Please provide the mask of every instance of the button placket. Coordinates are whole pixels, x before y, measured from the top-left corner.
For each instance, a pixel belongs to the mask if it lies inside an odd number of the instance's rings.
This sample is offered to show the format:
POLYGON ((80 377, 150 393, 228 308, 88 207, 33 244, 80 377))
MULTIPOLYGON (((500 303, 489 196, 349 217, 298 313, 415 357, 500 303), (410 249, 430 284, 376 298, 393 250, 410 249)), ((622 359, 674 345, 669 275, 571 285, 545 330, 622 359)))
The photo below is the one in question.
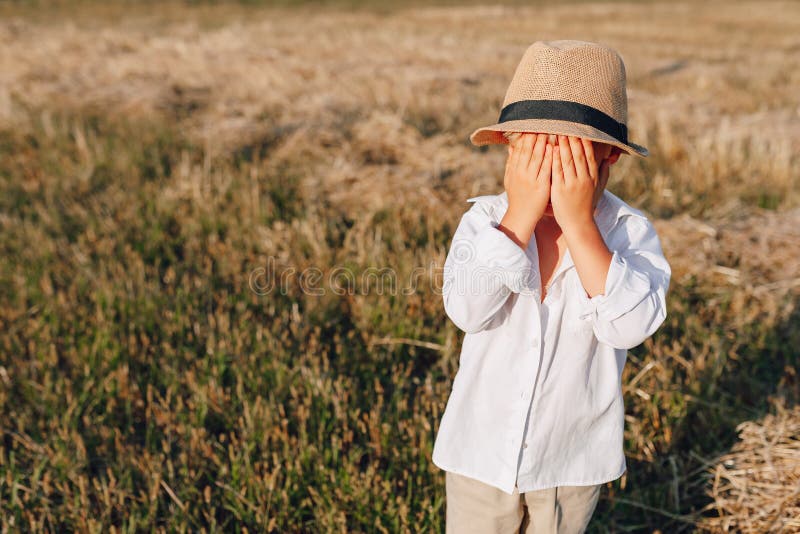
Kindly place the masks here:
MULTIPOLYGON (((534 390, 531 394, 532 398, 528 401, 531 403, 528 407, 530 411, 530 418, 534 414, 539 401, 540 395, 535 395, 535 393, 541 385, 538 383, 541 371, 541 366, 537 366, 537 371, 533 380, 534 390)), ((541 305, 543 303, 537 302, 537 308, 539 312, 538 316, 540 327, 540 332, 544 332, 543 324, 545 318, 549 318, 549 307, 541 305)), ((531 336, 532 344, 537 344, 539 348, 537 358, 542 359, 542 349, 541 344, 537 343, 536 336, 531 336)), ((549 296, 549 292, 546 298, 549 296)))

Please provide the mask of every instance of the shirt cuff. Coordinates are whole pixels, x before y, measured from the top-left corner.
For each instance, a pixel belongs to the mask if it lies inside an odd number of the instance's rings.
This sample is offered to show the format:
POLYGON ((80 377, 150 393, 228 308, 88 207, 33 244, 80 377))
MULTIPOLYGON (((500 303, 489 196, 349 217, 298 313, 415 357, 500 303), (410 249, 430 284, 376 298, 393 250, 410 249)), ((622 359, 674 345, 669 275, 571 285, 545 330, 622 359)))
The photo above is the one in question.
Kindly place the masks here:
POLYGON ((615 249, 612 253, 612 258, 607 276, 603 294, 589 298, 584 291, 579 292, 583 298, 583 311, 580 316, 581 320, 595 315, 600 319, 607 321, 613 320, 633 309, 637 304, 643 300, 650 290, 650 281, 643 275, 631 269, 629 265, 615 249))
POLYGON ((516 293, 535 293, 540 291, 539 274, 521 247, 512 240, 503 232, 497 228, 497 224, 493 222, 476 233, 474 242, 475 244, 476 264, 485 267, 492 273, 499 274, 503 283, 516 293))

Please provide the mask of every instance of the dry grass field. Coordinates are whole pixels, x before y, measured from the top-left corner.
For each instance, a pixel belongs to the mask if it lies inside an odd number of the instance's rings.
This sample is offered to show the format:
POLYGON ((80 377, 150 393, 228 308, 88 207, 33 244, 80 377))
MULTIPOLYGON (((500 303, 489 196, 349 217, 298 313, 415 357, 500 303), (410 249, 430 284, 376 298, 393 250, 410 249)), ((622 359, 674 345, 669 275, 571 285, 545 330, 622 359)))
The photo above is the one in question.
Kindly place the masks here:
POLYGON ((0 4, 0 469, 0 528, 10 531, 61 532, 444 532, 444 474, 429 461, 433 440, 457 366, 462 333, 445 317, 436 283, 453 232, 470 196, 501 192, 505 153, 500 147, 473 147, 466 138, 475 128, 495 122, 511 75, 525 48, 537 39, 576 38, 604 42, 621 51, 627 66, 631 139, 651 149, 646 161, 624 156, 614 168, 607 188, 652 217, 673 270, 667 321, 653 337, 630 351, 624 375, 627 473, 604 487, 590 532, 800 532, 800 377, 800 4, 793 2, 594 2, 427 6, 419 2, 319 6, 191 3, 101 3, 84 1, 43 7, 25 3, 0 4), (357 284, 354 291, 336 292, 331 277, 336 272, 389 274, 389 291, 357 284), (271 291, 262 284, 278 271, 287 278, 271 291))

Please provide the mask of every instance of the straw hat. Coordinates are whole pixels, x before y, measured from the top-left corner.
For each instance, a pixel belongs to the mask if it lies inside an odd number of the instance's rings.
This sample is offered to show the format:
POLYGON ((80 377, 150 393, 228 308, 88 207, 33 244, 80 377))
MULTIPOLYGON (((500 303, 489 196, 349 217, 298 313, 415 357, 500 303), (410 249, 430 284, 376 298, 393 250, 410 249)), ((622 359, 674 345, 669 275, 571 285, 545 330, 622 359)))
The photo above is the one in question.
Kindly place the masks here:
POLYGON ((649 154, 647 148, 627 140, 627 102, 625 66, 620 55, 612 48, 595 43, 573 40, 537 41, 528 47, 517 67, 505 96, 498 123, 475 130, 469 137, 473 145, 507 144, 504 132, 536 132, 576 136, 617 146, 627 153, 643 157, 649 154))

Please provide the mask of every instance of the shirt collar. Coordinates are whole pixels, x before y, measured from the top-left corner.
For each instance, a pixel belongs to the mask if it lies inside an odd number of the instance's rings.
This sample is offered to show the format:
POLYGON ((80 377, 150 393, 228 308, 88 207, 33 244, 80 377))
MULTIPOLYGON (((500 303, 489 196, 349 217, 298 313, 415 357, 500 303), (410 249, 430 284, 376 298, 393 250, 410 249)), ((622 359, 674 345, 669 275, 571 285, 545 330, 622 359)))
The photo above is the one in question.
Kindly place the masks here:
MULTIPOLYGON (((599 200, 594 212, 594 217, 600 232, 606 243, 610 241, 609 235, 619 220, 627 216, 637 216, 647 220, 645 215, 640 211, 630 206, 608 190, 604 190, 603 196, 599 200)), ((508 206, 507 191, 496 195, 484 195, 467 199, 468 202, 485 202, 491 215, 497 224, 501 221, 508 206)), ((575 266, 568 248, 559 266, 552 275, 551 284, 562 274, 575 266)), ((535 246, 532 253, 536 254, 535 246)))
MULTIPOLYGON (((601 234, 605 238, 616 225, 617 221, 626 216, 637 216, 646 219, 646 216, 641 211, 630 206, 621 199, 609 191, 605 189, 595 209, 594 216, 601 234)), ((503 191, 502 193, 494 195, 485 195, 468 198, 466 202, 486 202, 497 224, 502 220, 508 205, 507 191, 503 191)))

